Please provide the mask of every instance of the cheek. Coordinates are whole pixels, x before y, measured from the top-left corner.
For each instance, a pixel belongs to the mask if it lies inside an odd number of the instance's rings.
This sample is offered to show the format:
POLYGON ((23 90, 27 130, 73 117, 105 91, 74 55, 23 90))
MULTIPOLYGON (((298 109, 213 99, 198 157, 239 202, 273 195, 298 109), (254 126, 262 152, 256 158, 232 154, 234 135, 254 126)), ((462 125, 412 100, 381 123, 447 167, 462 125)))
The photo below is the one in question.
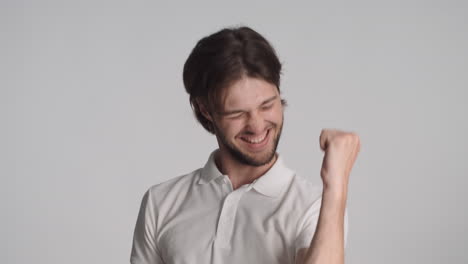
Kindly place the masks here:
POLYGON ((265 114, 265 120, 267 120, 276 124, 280 124, 282 121, 283 117, 283 113, 281 109, 276 109, 274 110, 269 112, 265 114))
POLYGON ((222 131, 224 134, 226 138, 232 138, 236 136, 242 129, 243 128, 243 124, 242 121, 232 120, 228 120, 230 121, 225 121, 220 123, 222 131))

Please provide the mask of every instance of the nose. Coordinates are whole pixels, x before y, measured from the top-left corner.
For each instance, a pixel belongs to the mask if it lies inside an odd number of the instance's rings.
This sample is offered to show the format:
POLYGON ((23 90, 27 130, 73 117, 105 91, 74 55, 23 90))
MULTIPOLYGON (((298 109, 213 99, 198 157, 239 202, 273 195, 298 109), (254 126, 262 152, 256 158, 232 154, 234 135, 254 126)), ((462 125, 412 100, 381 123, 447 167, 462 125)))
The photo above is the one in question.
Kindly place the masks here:
POLYGON ((260 134, 264 132, 265 128, 265 121, 263 116, 259 113, 255 111, 253 111, 248 114, 247 125, 246 123, 247 132, 251 134, 260 134))

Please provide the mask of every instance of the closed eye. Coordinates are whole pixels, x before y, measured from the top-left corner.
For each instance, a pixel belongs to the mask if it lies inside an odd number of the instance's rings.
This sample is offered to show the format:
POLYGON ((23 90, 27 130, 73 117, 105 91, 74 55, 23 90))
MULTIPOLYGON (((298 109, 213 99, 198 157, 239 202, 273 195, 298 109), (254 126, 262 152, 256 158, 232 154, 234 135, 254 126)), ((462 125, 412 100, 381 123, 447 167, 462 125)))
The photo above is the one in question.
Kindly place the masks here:
POLYGON ((238 112, 234 113, 231 113, 226 115, 227 118, 232 119, 240 118, 243 114, 243 112, 238 112))
POLYGON ((271 105, 262 106, 261 109, 264 110, 268 110, 272 108, 273 106, 273 104, 269 104, 271 105))

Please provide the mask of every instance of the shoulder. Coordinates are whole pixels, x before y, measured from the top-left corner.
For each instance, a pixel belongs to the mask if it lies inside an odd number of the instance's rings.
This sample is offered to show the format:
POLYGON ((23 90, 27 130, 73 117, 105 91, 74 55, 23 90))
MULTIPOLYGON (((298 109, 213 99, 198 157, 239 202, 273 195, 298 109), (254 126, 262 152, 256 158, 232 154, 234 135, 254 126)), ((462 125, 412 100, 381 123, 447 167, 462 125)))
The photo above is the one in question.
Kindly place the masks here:
POLYGON ((309 178, 299 174, 295 174, 291 182, 291 187, 290 185, 291 190, 294 195, 296 200, 301 203, 305 206, 309 206, 314 203, 321 199, 323 189, 322 185, 318 184, 314 182, 309 178))
POLYGON ((197 183, 200 174, 201 168, 199 168, 189 173, 177 176, 154 185, 148 188, 145 195, 154 201, 159 201, 163 200, 168 197, 172 197, 178 193, 180 193, 191 188, 191 186, 197 183))

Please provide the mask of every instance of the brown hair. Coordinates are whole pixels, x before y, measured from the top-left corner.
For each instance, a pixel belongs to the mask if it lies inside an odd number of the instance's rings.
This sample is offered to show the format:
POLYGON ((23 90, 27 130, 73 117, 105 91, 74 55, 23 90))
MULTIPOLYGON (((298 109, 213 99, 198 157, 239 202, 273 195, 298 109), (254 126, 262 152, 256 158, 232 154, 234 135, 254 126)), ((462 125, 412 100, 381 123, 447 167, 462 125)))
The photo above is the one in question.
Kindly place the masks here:
MULTIPOLYGON (((245 76, 262 79, 275 85, 279 89, 280 84, 281 64, 274 49, 265 38, 255 31, 248 27, 241 27, 237 28, 226 28, 206 37, 202 38, 195 46, 184 65, 183 74, 183 79, 186 91, 190 96, 189 100, 192 108, 197 119, 206 130, 214 134, 213 124, 201 114, 199 102, 212 111, 219 108, 219 96, 222 90, 234 82, 245 76)), ((285 105, 286 101, 282 99, 282 104, 285 105)))

